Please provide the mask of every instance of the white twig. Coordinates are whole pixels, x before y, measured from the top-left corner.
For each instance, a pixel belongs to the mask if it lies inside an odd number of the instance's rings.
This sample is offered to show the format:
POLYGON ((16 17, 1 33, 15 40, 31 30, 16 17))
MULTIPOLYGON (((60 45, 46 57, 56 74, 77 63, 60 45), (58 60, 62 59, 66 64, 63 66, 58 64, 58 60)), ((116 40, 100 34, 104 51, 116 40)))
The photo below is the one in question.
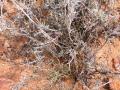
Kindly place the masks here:
POLYGON ((17 2, 13 0, 11 0, 18 10, 20 10, 26 15, 29 20, 37 26, 41 27, 40 28, 41 34, 42 32, 45 37, 46 37, 56 45, 60 47, 60 45, 56 43, 54 39, 49 36, 43 29, 43 27, 42 27, 33 20, 32 20, 28 14, 24 11, 22 7, 19 6, 19 4, 17 4, 17 2))

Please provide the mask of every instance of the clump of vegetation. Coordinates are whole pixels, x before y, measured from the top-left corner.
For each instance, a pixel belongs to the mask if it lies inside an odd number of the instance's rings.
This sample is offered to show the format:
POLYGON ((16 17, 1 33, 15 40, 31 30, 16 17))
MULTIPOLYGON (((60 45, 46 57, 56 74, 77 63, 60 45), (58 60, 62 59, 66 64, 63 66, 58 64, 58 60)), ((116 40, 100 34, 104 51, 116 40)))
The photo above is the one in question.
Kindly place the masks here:
MULTIPOLYGON (((95 56, 98 51, 109 41, 113 38, 119 37, 119 22, 118 18, 119 18, 118 10, 119 9, 114 6, 112 1, 115 3, 116 0, 27 0, 2 0, 0 3, 1 10, 0 15, 0 21, 1 23, 0 28, 0 32, 4 34, 9 35, 11 38, 20 37, 19 40, 23 40, 21 41, 23 42, 17 43, 21 45, 17 47, 14 51, 18 58, 20 54, 25 60, 21 62, 19 62, 19 64, 39 67, 39 63, 44 61, 46 57, 46 52, 50 59, 54 59, 54 62, 59 62, 57 68, 56 66, 50 74, 50 79, 54 82, 55 82, 66 75, 71 76, 77 81, 80 79, 87 86, 88 86, 88 82, 91 74, 93 74, 93 76, 96 71, 97 73, 96 67, 97 65, 95 56), (104 39, 103 45, 101 45, 100 38, 104 39), (113 13, 115 12, 116 14, 113 13)), ((14 59, 14 55, 9 58, 14 59)))

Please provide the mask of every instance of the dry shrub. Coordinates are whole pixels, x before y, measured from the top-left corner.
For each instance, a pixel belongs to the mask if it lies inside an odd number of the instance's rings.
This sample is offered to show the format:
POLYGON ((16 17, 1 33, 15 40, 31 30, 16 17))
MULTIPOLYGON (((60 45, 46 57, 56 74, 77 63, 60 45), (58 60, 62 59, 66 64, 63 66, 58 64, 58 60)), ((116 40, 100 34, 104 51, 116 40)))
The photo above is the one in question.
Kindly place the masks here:
MULTIPOLYGON (((0 32, 11 38, 16 38, 12 40, 16 42, 17 43, 12 43, 10 44, 14 45, 11 50, 14 48, 14 50, 13 50, 17 56, 18 57, 14 60, 18 60, 19 64, 24 64, 35 65, 39 68, 39 63, 44 61, 43 60, 47 54, 50 59, 53 59, 53 61, 57 60, 61 66, 63 65, 67 66, 68 70, 67 69, 67 74, 69 73, 75 80, 76 81, 80 79, 86 87, 89 86, 87 83, 88 83, 91 73, 93 76, 96 71, 96 58, 95 56, 98 51, 109 41, 114 38, 118 38, 119 36, 119 3, 117 3, 117 0, 106 0, 108 1, 102 0, 36 0, 3 0, 0 2, 1 12, 0 21, 2 24, 0 27, 0 32), (20 54, 23 58, 27 58, 23 61, 20 60, 20 54), (100 41, 101 38, 104 39, 104 43, 100 41)), ((6 50, 1 50, 5 47, 0 45, 0 52, 6 50)), ((64 74, 65 73, 59 71, 58 76, 64 74)), ((99 67, 102 68, 104 67, 99 67)))

